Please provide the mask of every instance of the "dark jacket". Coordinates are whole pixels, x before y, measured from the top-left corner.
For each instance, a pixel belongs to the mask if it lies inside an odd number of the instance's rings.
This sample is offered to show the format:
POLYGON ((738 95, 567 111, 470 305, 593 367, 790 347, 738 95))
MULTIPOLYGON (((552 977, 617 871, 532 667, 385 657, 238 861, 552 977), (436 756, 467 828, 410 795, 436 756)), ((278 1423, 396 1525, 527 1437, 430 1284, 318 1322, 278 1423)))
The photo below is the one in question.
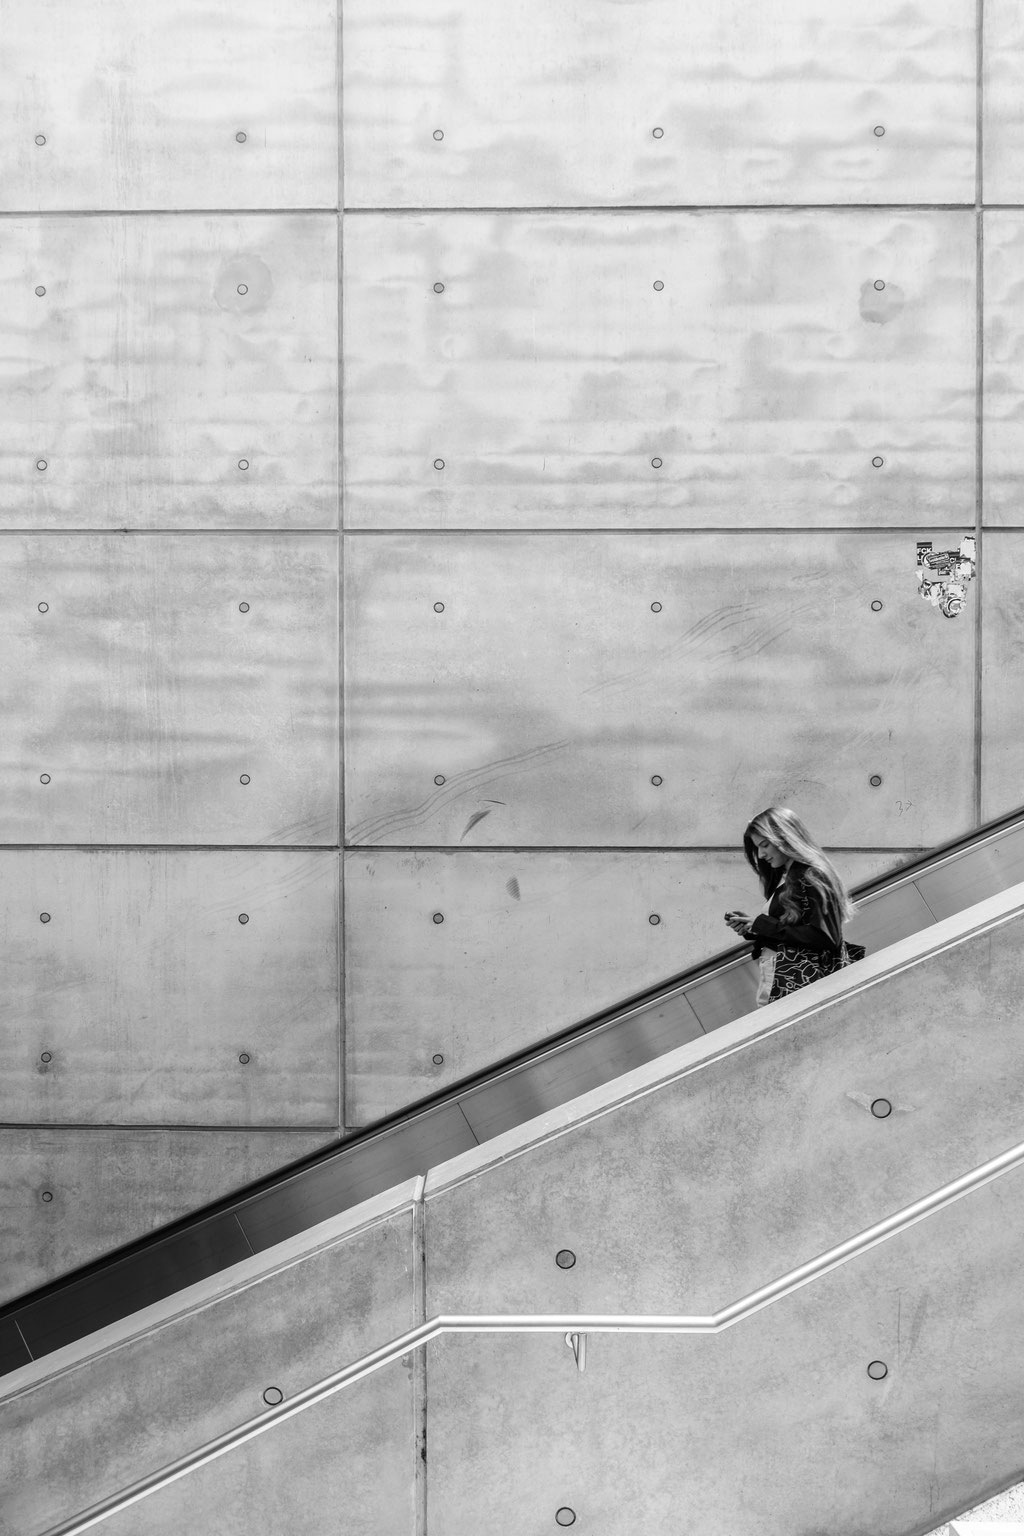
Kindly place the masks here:
POLYGON ((755 940, 754 959, 759 956, 763 948, 777 949, 782 944, 817 952, 839 950, 841 939, 832 936, 833 924, 826 915, 819 894, 809 887, 803 878, 806 866, 792 864, 773 895, 767 913, 756 916, 746 930, 747 936, 755 940), (800 908, 799 921, 792 923, 781 921, 782 893, 784 885, 795 896, 800 908))

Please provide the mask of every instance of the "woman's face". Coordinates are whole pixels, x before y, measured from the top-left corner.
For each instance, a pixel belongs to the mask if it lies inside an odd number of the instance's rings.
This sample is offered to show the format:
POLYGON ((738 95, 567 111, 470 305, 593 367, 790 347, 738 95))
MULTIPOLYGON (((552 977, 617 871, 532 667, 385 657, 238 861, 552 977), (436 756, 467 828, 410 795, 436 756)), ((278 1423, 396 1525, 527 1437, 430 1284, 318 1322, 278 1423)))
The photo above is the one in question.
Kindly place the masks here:
POLYGON ((767 863, 774 868, 783 868, 790 862, 777 846, 767 838, 765 834, 761 833, 755 836, 754 843, 757 855, 760 860, 767 863))

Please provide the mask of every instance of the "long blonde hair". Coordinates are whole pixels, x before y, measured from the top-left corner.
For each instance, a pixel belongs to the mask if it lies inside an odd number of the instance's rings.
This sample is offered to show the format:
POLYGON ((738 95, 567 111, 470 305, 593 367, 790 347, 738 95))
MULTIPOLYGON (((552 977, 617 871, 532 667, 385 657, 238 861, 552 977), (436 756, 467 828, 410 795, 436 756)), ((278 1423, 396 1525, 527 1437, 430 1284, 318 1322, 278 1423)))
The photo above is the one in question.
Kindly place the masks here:
MULTIPOLYGON (((764 894, 770 898, 779 887, 785 873, 757 857, 756 842, 758 837, 770 843, 792 862, 803 867, 802 878, 806 886, 819 897, 826 922, 837 944, 842 940, 842 925, 854 915, 856 908, 850 899, 836 868, 793 811, 785 807, 774 806, 762 811, 748 824, 743 837, 745 855, 758 876, 764 894)), ((784 888, 780 897, 783 921, 796 922, 800 917, 799 907, 790 889, 784 888)))

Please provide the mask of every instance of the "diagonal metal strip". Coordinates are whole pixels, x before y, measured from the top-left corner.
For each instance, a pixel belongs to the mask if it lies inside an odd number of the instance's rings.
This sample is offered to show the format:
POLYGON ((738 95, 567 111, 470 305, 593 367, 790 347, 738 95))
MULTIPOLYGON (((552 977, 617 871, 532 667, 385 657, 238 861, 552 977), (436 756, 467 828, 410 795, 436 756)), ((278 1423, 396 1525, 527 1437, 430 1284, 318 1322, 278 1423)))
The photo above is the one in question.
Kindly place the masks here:
POLYGON ((295 1395, 291 1400, 230 1431, 58 1526, 50 1528, 43 1536, 78 1536, 125 1509, 339 1391, 445 1333, 498 1332, 573 1332, 716 1334, 780 1300, 998 1178, 1024 1165, 1024 1143, 1019 1144, 718 1312, 704 1316, 668 1315, 577 1315, 436 1316, 295 1395))

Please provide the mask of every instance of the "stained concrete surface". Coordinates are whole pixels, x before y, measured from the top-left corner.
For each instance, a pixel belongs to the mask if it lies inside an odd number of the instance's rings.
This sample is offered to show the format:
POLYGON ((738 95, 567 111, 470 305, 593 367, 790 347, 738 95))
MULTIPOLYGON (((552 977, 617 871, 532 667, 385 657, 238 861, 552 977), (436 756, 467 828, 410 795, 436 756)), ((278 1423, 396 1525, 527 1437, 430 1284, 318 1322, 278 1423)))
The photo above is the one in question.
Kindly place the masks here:
MULTIPOLYGON (((733 944, 722 915, 727 910, 757 911, 763 899, 742 854, 727 852, 431 852, 349 852, 345 862, 346 1046, 345 1096, 347 1125, 363 1125, 688 967, 733 944)), ((853 885, 894 866, 904 854, 846 853, 835 856, 844 878, 853 885)))
POLYGON ((747 818, 769 803, 791 804, 824 842, 841 847, 929 846, 972 827, 974 628, 943 619, 908 589, 914 540, 899 533, 760 534, 725 540, 712 534, 435 536, 402 534, 353 541, 346 558, 346 817, 350 844, 659 847, 691 843, 735 848, 747 818))
POLYGON ((259 0, 162 0, 160 7, 140 6, 133 0, 6 0, 4 70, 8 83, 0 125, 0 156, 5 166, 3 207, 8 210, 242 208, 336 207, 338 155, 337 9, 331 0, 259 0))
POLYGON ((339 865, 335 853, 278 851, 9 850, 0 851, 0 920, 7 939, 0 1008, 16 1026, 0 1038, 0 1118, 9 1122, 102 1124, 337 1124, 339 1111, 339 865))
POLYGON ((984 106, 984 189, 986 200, 992 203, 1019 203, 1024 197, 1024 173, 1022 167, 1024 152, 1024 15, 1015 0, 984 0, 984 69, 982 99, 984 106))
POLYGON ((335 1139, 336 1131, 198 1131, 178 1127, 144 1130, 138 1127, 81 1128, 0 1128, 0 1164, 5 1172, 0 1188, 0 1225, 6 1233, 0 1279, 0 1303, 13 1299, 300 1158, 335 1139))
MULTIPOLYGON (((1024 1292, 1017 1282, 1024 1178, 1007 1176, 715 1337, 590 1336, 585 1374, 579 1373, 561 1335, 447 1337, 428 1345, 430 1463, 428 1525, 456 1536, 485 1527, 496 1536, 553 1528, 557 1508, 573 1509, 581 1530, 686 1530, 690 1536, 793 1536, 794 1531, 822 1536, 902 1536, 922 1532, 1020 1474, 1024 1372, 1020 1351, 1006 1346, 1024 1326, 1024 1292), (867 1365, 879 1359, 889 1370, 881 1382, 868 1378, 867 1365)), ((676 1304, 687 1311, 693 1296, 680 1276, 676 1304)))
POLYGON ((429 0, 349 0, 344 9, 344 132, 347 200, 356 207, 568 206, 617 204, 973 202, 975 161, 975 7, 966 0, 934 0, 926 6, 901 0, 869 0, 849 12, 810 0, 781 0, 752 14, 747 0, 682 0, 554 9, 537 0, 491 11, 464 0, 439 13, 429 0))
POLYGON ((5 442, 0 468, 0 504, 5 528, 328 528, 337 526, 337 221, 332 215, 178 215, 6 218, 0 262, 0 337, 5 351, 5 442))
POLYGON ((1020 579, 1024 566, 1024 532, 991 532, 985 534, 985 595, 982 619, 983 668, 981 681, 983 714, 982 811, 985 819, 1001 815, 1022 803, 1024 778, 1024 706, 1024 590, 1020 579))
POLYGON ((974 216, 962 210, 755 211, 370 214, 347 218, 345 232, 345 515, 347 527, 485 528, 856 527, 974 521, 976 278, 974 216))
POLYGON ((628 1103, 548 1136, 539 1124, 536 1144, 495 1151, 495 1162, 477 1175, 432 1176, 427 1192, 427 1315, 464 1312, 707 1313, 727 1305, 1011 1147, 1019 1140, 1024 1093, 1019 1070, 1023 968, 1020 917, 831 1003, 809 1020, 753 1042, 628 1103), (577 1254, 576 1266, 562 1271, 553 1261, 562 1247, 577 1254), (870 1105, 884 1097, 892 1113, 877 1119, 870 1105))
MULTIPOLYGON (((383 1219, 257 1281, 47 1378, 0 1403, 7 1489, 0 1516, 2 1536, 32 1536, 266 1410, 262 1392, 275 1385, 287 1397, 414 1326, 412 1220, 409 1210, 383 1219)), ((414 1477, 412 1364, 392 1367, 388 1378, 344 1407, 322 1411, 310 1431, 315 1449, 332 1442, 339 1460, 323 1469, 293 1454, 302 1441, 301 1424, 272 1450, 253 1451, 232 1468, 221 1462, 226 1513, 216 1510, 197 1529, 234 1531, 265 1501, 274 1519, 287 1507, 288 1488, 270 1498, 269 1485, 284 1463, 302 1475, 302 1495, 329 1504, 346 1484, 348 1454, 351 1449, 357 1500, 368 1498, 367 1483, 378 1474, 393 1478, 403 1457, 409 1483, 414 1477)), ((210 1488, 210 1479, 167 1500, 158 1520, 173 1521, 173 1512, 193 1512, 210 1488)), ((408 1492, 387 1482, 374 1515, 408 1505, 408 1492)), ((129 1512, 122 1519, 125 1533, 151 1529, 129 1512)), ((292 1521, 307 1519, 301 1505, 291 1509, 292 1521)))
MULTIPOLYGON (((1020 422, 1024 406, 1024 388, 1020 362, 1024 346, 1024 291, 1019 278, 1024 256, 1024 210, 987 210, 984 219, 985 259, 985 341, 984 515, 986 526, 1019 525, 1024 521, 1020 492, 1024 461, 1021 445, 1020 422)), ((993 550, 1008 547, 993 540, 993 550)))
POLYGON ((0 546, 0 635, 7 663, 0 696, 7 724, 0 761, 0 836, 10 843, 330 844, 337 840, 337 543, 331 536, 132 536, 10 534, 0 546))

